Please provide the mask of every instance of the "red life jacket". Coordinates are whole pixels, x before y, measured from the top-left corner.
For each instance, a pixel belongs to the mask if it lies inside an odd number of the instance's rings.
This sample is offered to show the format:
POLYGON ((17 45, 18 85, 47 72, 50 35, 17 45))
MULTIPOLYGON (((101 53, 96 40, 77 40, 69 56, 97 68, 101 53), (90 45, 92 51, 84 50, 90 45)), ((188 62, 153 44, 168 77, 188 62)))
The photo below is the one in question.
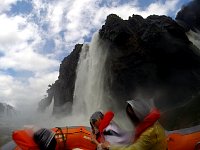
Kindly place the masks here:
POLYGON ((148 128, 154 124, 160 117, 160 113, 158 109, 154 109, 149 113, 150 114, 146 116, 142 122, 138 124, 135 130, 135 139, 133 140, 137 140, 142 133, 148 128))
POLYGON ((105 141, 104 140, 103 132, 105 128, 109 125, 112 120, 114 116, 114 113, 111 111, 109 111, 105 113, 103 118, 100 123, 98 130, 99 130, 100 135, 97 139, 98 143, 99 142, 105 141))

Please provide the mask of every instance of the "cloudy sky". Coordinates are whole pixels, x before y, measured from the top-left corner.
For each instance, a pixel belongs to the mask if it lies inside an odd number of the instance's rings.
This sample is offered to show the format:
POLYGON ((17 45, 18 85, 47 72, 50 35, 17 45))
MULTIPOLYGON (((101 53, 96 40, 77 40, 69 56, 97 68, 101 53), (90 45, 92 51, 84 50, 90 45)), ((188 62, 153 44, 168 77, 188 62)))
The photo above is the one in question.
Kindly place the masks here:
POLYGON ((23 105, 31 104, 32 105, 36 103, 45 96, 48 85, 54 83, 58 76, 59 65, 63 58, 71 52, 76 43, 80 43, 89 42, 94 32, 101 28, 108 14, 114 13, 125 19, 126 19, 133 14, 139 14, 146 17, 152 14, 163 15, 167 15, 174 18, 177 12, 183 4, 187 3, 191 0, 0 0, 0 102, 5 102, 14 106, 19 107, 23 105))

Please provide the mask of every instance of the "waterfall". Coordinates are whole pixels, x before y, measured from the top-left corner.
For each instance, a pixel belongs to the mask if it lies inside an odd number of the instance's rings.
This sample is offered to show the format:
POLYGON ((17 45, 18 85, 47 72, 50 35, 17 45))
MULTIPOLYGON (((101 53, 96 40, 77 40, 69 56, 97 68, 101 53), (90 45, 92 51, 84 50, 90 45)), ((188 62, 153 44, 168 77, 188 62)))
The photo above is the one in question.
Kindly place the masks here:
POLYGON ((119 108, 117 102, 113 100, 112 96, 109 94, 109 90, 106 81, 107 74, 106 73, 106 62, 108 58, 108 53, 110 49, 110 45, 104 41, 99 38, 99 34, 95 33, 90 44, 83 45, 80 55, 77 69, 75 85, 73 104, 72 113, 72 118, 77 118, 72 121, 81 124, 89 125, 89 116, 96 111, 100 111, 104 112, 108 110, 114 111, 115 115, 114 119, 119 125, 125 129, 132 129, 132 125, 130 121, 126 116, 125 108, 121 109, 119 108))
POLYGON ((199 43, 200 39, 200 31, 194 32, 191 30, 187 33, 187 35, 189 39, 189 40, 199 49, 195 50, 195 54, 196 52, 199 56, 200 54, 200 41, 199 43))
POLYGON ((90 44, 91 45, 84 44, 86 45, 83 45, 78 64, 77 71, 77 75, 75 84, 74 97, 73 110, 73 114, 79 113, 84 113, 85 115, 89 115, 94 112, 98 110, 105 110, 111 108, 111 104, 110 100, 108 103, 108 97, 105 92, 105 74, 106 76, 105 67, 105 63, 107 58, 107 54, 109 50, 109 44, 101 40, 98 33, 95 33, 90 44))
POLYGON ((0 117, 9 118, 7 117, 11 118, 9 117, 14 117, 16 114, 16 110, 11 106, 5 103, 0 103, 0 117))

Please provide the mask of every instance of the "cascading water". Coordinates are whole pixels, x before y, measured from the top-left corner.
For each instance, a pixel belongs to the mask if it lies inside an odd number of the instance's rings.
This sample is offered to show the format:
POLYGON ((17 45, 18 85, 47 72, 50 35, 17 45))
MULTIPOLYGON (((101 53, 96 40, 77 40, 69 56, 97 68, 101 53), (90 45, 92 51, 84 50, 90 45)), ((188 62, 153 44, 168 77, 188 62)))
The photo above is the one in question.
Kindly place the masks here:
POLYGON ((79 60, 77 71, 77 76, 75 84, 74 98, 73 109, 73 114, 79 113, 84 113, 86 116, 98 110, 103 110, 111 108, 112 102, 108 102, 106 101, 108 96, 105 92, 105 74, 106 76, 105 67, 105 62, 106 62, 109 45, 110 44, 106 43, 100 39, 99 38, 99 34, 95 33, 92 39, 92 41, 90 45, 84 44, 86 45, 83 45, 79 60))
POLYGON ((18 112, 14 109, 15 108, 9 105, 4 103, 0 103, 0 120, 0 125, 3 125, 6 121, 5 120, 10 120, 11 119, 15 117, 16 117, 17 113, 18 112), (3 120, 5 121, 1 121, 2 120, 3 120))
POLYGON ((195 32, 191 31, 190 30, 187 34, 187 35, 189 39, 199 50, 195 50, 195 51, 199 56, 200 54, 200 41, 199 43, 200 39, 200 31, 195 32))
POLYGON ((109 92, 106 81, 107 74, 106 73, 106 62, 108 58, 108 54, 110 47, 109 43, 107 43, 99 38, 99 34, 95 33, 90 44, 90 45, 85 44, 82 48, 77 69, 77 75, 75 85, 73 105, 73 109, 72 116, 80 116, 76 118, 77 122, 79 119, 79 124, 89 125, 89 119, 90 115, 96 111, 104 111, 111 110, 115 112, 114 120, 122 127, 126 129, 132 129, 132 126, 129 120, 125 117, 125 108, 121 110, 118 108, 118 104, 113 100, 109 92))
POLYGON ((77 122, 79 119, 79 124, 89 125, 89 119, 90 115, 96 111, 105 111, 110 110, 114 111, 116 115, 115 114, 114 120, 122 127, 128 129, 133 128, 130 122, 125 116, 125 108, 121 110, 118 108, 118 104, 113 100, 109 92, 106 81, 107 74, 106 73, 106 62, 108 58, 108 54, 110 47, 109 43, 107 43, 99 38, 99 34, 95 33, 90 44, 90 45, 85 44, 82 48, 77 69, 77 73, 75 85, 73 105, 73 109, 72 116, 80 116, 76 118, 77 122))

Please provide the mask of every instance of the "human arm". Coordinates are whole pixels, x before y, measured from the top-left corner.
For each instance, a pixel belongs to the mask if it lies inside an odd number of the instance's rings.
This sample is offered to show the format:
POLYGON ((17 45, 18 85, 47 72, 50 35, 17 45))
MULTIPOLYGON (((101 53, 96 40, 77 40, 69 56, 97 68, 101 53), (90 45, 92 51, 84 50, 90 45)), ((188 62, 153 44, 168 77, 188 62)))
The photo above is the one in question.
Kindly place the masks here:
POLYGON ((96 135, 92 133, 91 136, 91 141, 97 145, 100 144, 97 140, 96 137, 96 135))

